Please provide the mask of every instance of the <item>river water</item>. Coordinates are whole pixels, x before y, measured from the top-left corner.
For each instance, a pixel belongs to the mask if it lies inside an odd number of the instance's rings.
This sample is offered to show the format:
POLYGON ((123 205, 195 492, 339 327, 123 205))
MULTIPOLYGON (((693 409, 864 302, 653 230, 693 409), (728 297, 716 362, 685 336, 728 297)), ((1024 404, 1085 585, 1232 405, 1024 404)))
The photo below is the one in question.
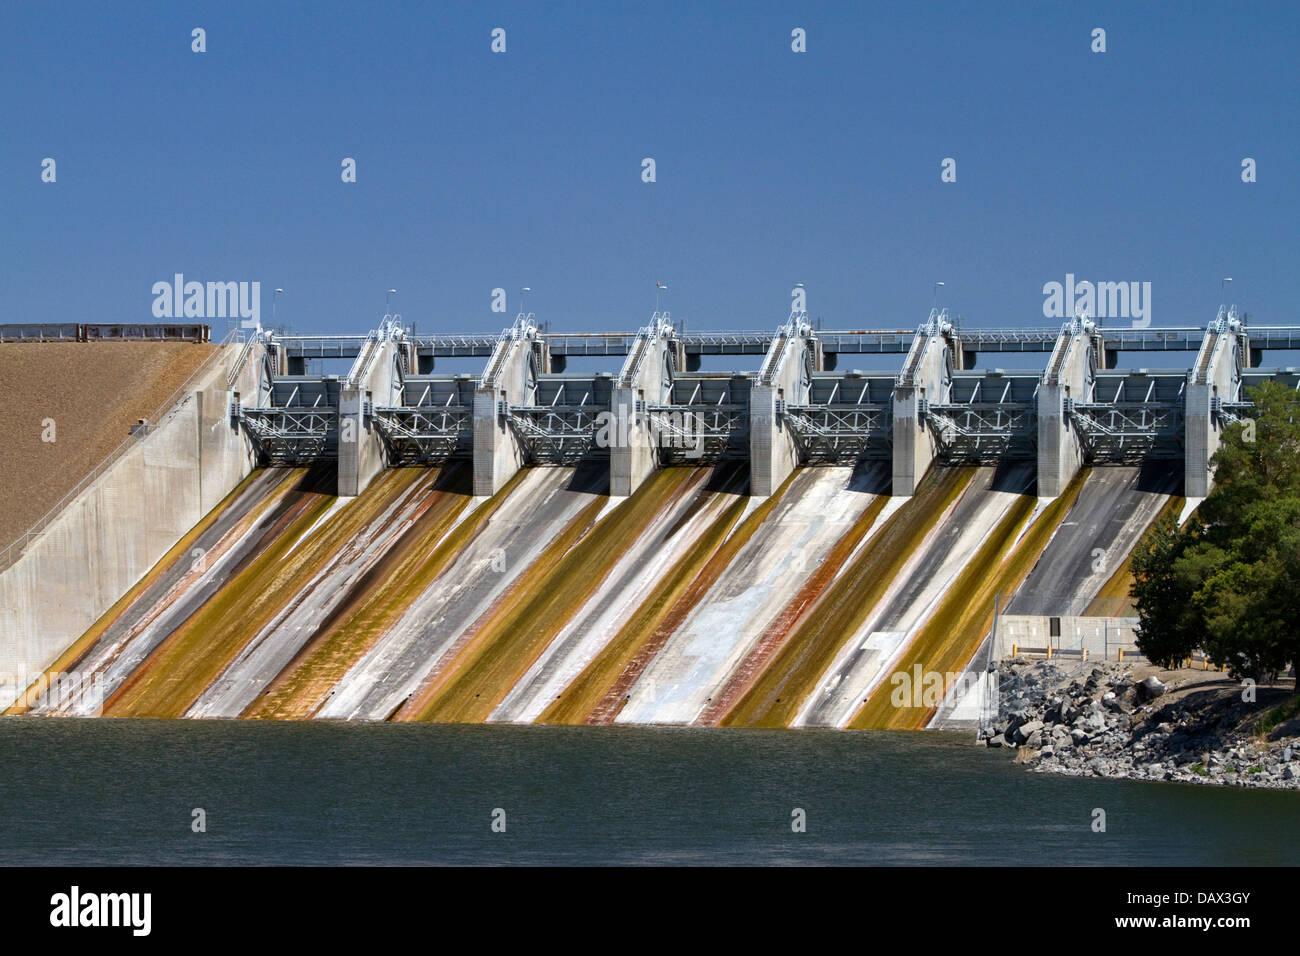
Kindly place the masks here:
POLYGON ((722 729, 0 718, 0 864, 418 864, 596 863, 1071 864, 1300 864, 1300 794, 1064 777, 1026 772, 1005 754, 974 747, 969 734, 904 732, 764 731, 722 729), (806 832, 792 832, 796 809, 803 810, 806 832), (198 807, 203 809, 207 832, 193 832, 198 807), (1105 812, 1105 832, 1094 832, 1097 809, 1105 812))

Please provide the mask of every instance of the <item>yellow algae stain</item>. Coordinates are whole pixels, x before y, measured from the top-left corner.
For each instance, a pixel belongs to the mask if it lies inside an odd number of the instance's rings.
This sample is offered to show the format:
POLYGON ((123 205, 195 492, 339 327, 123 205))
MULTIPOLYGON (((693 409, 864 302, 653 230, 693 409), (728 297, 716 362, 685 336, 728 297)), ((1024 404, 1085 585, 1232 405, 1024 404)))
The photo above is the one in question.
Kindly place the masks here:
MULTIPOLYGON (((595 706, 582 719, 583 723, 596 725, 612 723, 626 704, 632 687, 696 606, 700 604, 792 486, 803 469, 796 469, 774 493, 764 500, 710 553, 697 573, 686 581, 686 586, 664 614, 656 616, 654 627, 640 635, 641 639, 632 649, 630 655, 623 660, 612 684, 606 686, 595 706)), ((746 497, 733 504, 724 517, 728 527, 736 522, 753 501, 752 497, 746 497)))
POLYGON ((522 476, 521 470, 505 487, 459 524, 451 528, 472 499, 466 494, 434 487, 429 508, 412 527, 356 585, 355 593, 242 716, 253 718, 302 719, 311 717, 352 667, 379 641, 476 535, 522 476))
MULTIPOLYGON (((1131 549, 1123 563, 1103 585, 1084 612, 1084 616, 1097 616, 1118 617, 1137 616, 1136 608, 1132 599, 1131 592, 1134 582, 1131 566, 1132 554, 1131 549)), ((1167 514, 1179 515, 1185 504, 1185 498, 1181 496, 1171 496, 1156 517, 1156 521, 1162 520, 1167 514)))
POLYGON ((890 517, 838 579, 831 584, 802 616, 790 637, 742 698, 717 722, 722 726, 755 727, 789 727, 844 643, 856 633, 917 547, 921 546, 940 519, 963 493, 977 472, 974 468, 932 468, 919 491, 890 517))
MULTIPOLYGON (((748 498, 737 494, 736 500, 722 509, 722 513, 711 521, 696 541, 654 588, 589 664, 539 716, 536 722, 546 724, 581 724, 589 717, 629 665, 635 652, 675 609, 688 589, 718 550, 745 509, 748 498)), ((697 493, 702 500, 726 493, 702 490, 697 493)), ((692 513, 698 513, 702 508, 692 507, 692 513)))
POLYGON ((652 474, 637 492, 592 526, 608 500, 604 495, 585 508, 514 584, 507 596, 475 625, 475 634, 397 717, 444 722, 483 722, 528 670, 553 639, 594 594, 620 556, 636 541, 685 485, 703 476, 696 469, 667 467, 652 474))
POLYGON ((105 704, 105 716, 181 717, 241 651, 279 612, 294 602, 342 546, 418 476, 409 469, 398 469, 384 472, 363 494, 337 510, 317 527, 339 500, 333 495, 305 491, 283 523, 283 529, 214 596, 170 635, 105 704))
MULTIPOLYGON (((948 589, 939 605, 900 658, 894 672, 912 674, 918 665, 924 673, 955 674, 963 670, 992 627, 994 595, 1014 593, 1029 573, 1067 513, 1074 506, 1089 471, 1082 468, 1063 493, 1046 506, 1022 536, 1021 529, 1032 516, 1037 500, 1034 495, 1020 495, 948 589)), ((897 687, 888 679, 882 681, 847 725, 852 729, 924 729, 938 707, 896 706, 893 697, 897 687)))
POLYGON ((765 627, 753 649, 732 672, 714 698, 714 702, 701 713, 696 723, 702 725, 714 725, 749 691, 790 637, 796 625, 825 589, 875 524, 889 497, 877 494, 850 527, 835 543, 824 558, 803 582, 791 599, 765 627))
MULTIPOLYGON (((255 469, 171 548, 152 568, 49 666, 40 679, 25 691, 12 706, 2 713, 6 716, 24 714, 37 699, 37 689, 48 685, 51 675, 70 672, 94 646, 113 623, 178 560, 187 555, 190 549, 202 534, 207 531, 253 482, 259 478, 262 470, 255 469)), ((285 492, 307 472, 305 468, 296 469, 276 486, 274 491, 257 503, 245 520, 249 520, 264 512, 277 497, 285 492)))

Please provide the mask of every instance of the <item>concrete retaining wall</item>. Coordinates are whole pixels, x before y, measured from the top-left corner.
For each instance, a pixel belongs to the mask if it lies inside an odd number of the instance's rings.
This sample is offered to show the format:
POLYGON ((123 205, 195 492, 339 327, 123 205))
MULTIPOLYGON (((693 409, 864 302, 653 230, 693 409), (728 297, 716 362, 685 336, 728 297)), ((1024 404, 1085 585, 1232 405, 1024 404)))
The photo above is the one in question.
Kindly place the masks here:
POLYGON ((1086 650, 1088 660, 1116 660, 1121 649, 1125 658, 1139 655, 1136 642, 1138 621, 1134 618, 1059 616, 1056 636, 1052 634, 1052 617, 1037 615, 1000 615, 997 620, 995 630, 996 639, 992 653, 996 660, 1019 654, 1044 657, 1050 647, 1052 656, 1063 655, 1076 656, 1086 650))
MULTIPOLYGON (((230 345, 205 367, 193 388, 135 446, 130 448, 59 514, 10 567, 0 572, 0 708, 9 706, 27 686, 133 586, 255 467, 256 453, 250 441, 230 423, 227 374, 242 346, 230 345)), ((246 395, 256 394, 262 357, 256 353, 246 362, 234 387, 246 395)))

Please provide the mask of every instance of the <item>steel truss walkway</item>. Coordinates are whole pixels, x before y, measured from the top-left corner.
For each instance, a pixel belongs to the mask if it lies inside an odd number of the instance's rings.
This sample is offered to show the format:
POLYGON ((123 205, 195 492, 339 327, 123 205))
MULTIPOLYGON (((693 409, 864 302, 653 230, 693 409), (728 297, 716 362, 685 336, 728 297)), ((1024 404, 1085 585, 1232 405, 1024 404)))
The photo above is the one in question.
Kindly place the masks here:
POLYGON ((572 464, 590 455, 608 454, 608 442, 598 441, 602 427, 610 428, 610 398, 612 383, 608 376, 555 376, 548 379, 539 379, 530 390, 530 403, 502 405, 499 409, 526 450, 530 462, 541 464, 572 464))
POLYGON ((274 382, 270 392, 270 404, 258 407, 234 406, 233 412, 257 443, 265 461, 272 465, 297 465, 338 458, 338 379, 308 379, 298 380, 285 378, 274 382))
POLYGON ((672 403, 648 405, 644 409, 649 419, 661 460, 665 463, 690 463, 713 462, 728 458, 745 457, 749 422, 749 390, 753 381, 750 375, 707 375, 688 373, 677 376, 672 385, 672 403))
POLYGON ((807 403, 784 405, 780 410, 794 435, 803 459, 810 463, 843 463, 865 458, 889 458, 892 441, 892 398, 894 375, 866 375, 851 373, 812 373, 807 403))

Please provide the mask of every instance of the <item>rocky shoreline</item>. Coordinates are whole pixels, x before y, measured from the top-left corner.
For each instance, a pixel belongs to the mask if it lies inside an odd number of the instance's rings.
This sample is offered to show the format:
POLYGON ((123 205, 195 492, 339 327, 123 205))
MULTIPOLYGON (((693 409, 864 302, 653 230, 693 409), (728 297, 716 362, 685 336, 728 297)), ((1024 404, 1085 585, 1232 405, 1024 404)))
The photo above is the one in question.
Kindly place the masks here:
POLYGON ((1062 667, 1057 662, 1010 659, 998 665, 1000 711, 992 725, 981 729, 979 742, 990 747, 1015 749, 1017 761, 1043 773, 1300 790, 1300 720, 1292 687, 1257 687, 1255 701, 1246 700, 1241 683, 1222 674, 1191 671, 1162 672, 1148 665, 1110 662, 1062 667))

